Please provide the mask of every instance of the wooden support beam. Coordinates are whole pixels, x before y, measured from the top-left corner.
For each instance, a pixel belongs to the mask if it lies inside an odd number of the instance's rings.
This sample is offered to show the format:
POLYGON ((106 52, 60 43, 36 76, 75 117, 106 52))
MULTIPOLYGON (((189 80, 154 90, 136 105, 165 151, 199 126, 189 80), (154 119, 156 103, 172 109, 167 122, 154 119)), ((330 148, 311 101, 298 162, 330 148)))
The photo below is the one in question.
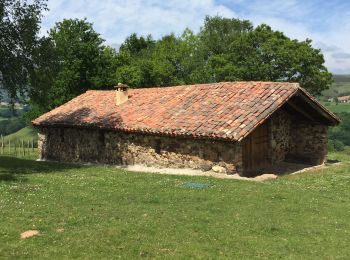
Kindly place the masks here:
POLYGON ((302 92, 298 92, 297 95, 299 97, 303 100, 318 113, 322 117, 332 125, 332 124, 335 125, 339 122, 329 114, 317 104, 312 100, 304 93, 302 92))
POLYGON ((314 121, 316 121, 312 116, 307 113, 302 109, 301 109, 295 104, 290 100, 286 103, 290 106, 295 110, 304 116, 312 121, 316 122, 314 121))

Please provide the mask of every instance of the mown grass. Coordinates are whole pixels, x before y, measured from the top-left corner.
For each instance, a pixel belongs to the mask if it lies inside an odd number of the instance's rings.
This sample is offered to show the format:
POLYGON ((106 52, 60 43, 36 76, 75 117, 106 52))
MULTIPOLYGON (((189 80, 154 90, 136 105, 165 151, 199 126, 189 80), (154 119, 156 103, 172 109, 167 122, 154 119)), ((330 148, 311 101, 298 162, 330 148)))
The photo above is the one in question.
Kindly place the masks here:
POLYGON ((0 156, 0 257, 7 258, 86 258, 92 259, 117 258, 131 259, 140 257, 177 258, 292 258, 296 259, 337 258, 348 258, 350 254, 350 161, 350 150, 340 153, 334 153, 329 157, 342 161, 342 165, 333 165, 328 168, 298 175, 283 177, 273 181, 255 182, 217 179, 206 177, 197 177, 175 176, 129 172, 111 167, 97 166, 87 166, 34 161, 0 156), (19 239, 20 233, 32 229, 38 229, 42 235, 23 240, 19 239), (185 184, 189 182, 197 182, 209 184, 209 189, 191 189, 185 184))
POLYGON ((346 112, 350 113, 350 103, 340 103, 336 104, 335 102, 330 102, 332 103, 326 103, 326 107, 333 112, 338 113, 346 112))

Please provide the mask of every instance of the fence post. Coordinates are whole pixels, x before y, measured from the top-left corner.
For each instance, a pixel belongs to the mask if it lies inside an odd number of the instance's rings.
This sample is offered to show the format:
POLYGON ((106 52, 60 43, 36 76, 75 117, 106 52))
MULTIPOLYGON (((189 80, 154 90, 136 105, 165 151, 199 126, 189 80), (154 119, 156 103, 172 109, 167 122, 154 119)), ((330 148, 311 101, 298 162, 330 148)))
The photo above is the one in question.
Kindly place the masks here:
POLYGON ((1 143, 2 143, 1 147, 2 155, 4 154, 4 138, 2 134, 1 136, 1 143))
POLYGON ((27 140, 27 153, 29 156, 30 152, 30 142, 31 141, 27 140))
POLYGON ((22 156, 25 156, 24 145, 24 141, 22 138, 21 142, 22 148, 22 156))
POLYGON ((10 138, 8 144, 9 142, 9 149, 8 147, 9 154, 10 156, 11 152, 11 143, 10 138))
POLYGON ((34 152, 34 139, 32 137, 31 144, 32 148, 31 146, 32 149, 33 154, 34 152))

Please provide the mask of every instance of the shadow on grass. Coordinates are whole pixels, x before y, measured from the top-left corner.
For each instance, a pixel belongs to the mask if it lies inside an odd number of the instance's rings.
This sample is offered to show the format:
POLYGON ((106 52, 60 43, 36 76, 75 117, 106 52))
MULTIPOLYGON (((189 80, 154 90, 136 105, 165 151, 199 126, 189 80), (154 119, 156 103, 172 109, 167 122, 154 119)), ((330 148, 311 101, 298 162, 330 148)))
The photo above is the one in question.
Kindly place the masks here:
POLYGON ((54 172, 62 172, 71 169, 76 169, 84 167, 88 167, 83 165, 53 162, 39 162, 34 160, 28 159, 20 158, 5 156, 0 156, 0 181, 26 181, 26 175, 38 173, 47 174, 54 172))

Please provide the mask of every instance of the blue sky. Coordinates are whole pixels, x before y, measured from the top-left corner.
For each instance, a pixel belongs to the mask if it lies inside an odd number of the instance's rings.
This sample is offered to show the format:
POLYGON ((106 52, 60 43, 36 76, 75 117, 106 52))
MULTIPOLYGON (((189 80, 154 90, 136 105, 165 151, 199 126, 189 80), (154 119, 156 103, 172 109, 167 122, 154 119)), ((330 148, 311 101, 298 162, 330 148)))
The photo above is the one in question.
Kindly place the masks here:
POLYGON ((193 30, 198 31, 206 15, 219 15, 224 17, 246 19, 251 20, 255 26, 265 22, 277 30, 283 31, 289 37, 301 40, 308 38, 313 39, 313 46, 319 48, 323 51, 327 66, 332 73, 345 73, 350 74, 350 0, 302 0, 249 0, 153 0, 48 0, 49 11, 44 13, 42 33, 44 33, 56 23, 64 18, 86 18, 93 23, 96 31, 100 33, 108 45, 117 46, 129 35, 134 32, 143 35, 151 34, 156 38, 169 33, 180 34, 187 26, 193 30))

